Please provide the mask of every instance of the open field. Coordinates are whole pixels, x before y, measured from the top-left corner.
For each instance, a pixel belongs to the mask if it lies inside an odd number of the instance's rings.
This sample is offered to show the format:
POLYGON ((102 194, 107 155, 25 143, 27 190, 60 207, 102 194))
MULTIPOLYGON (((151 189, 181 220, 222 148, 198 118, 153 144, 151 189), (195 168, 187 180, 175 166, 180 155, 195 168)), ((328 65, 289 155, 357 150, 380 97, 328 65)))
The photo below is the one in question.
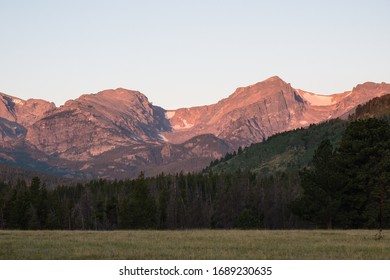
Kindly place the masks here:
POLYGON ((0 231, 0 259, 142 259, 300 259, 390 259, 390 231, 384 231, 384 238, 380 240, 375 239, 376 231, 360 230, 338 231, 304 231, 300 230, 288 231, 257 231, 231 230, 227 231, 207 230, 190 230, 186 231, 77 231, 0 231))

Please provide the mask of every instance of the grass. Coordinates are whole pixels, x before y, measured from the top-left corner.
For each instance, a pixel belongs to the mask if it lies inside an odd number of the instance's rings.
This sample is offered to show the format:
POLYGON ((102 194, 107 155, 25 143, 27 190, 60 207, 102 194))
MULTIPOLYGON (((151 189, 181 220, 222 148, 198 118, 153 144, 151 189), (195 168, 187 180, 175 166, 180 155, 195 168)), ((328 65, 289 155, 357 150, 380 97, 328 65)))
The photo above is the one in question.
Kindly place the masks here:
POLYGON ((384 238, 380 240, 375 239, 376 231, 362 230, 336 231, 251 231, 231 230, 227 231, 203 230, 190 230, 186 231, 35 231, 0 231, 0 259, 12 260, 17 259, 89 259, 93 260, 100 259, 139 259, 143 260, 156 259, 190 259, 208 260, 213 259, 279 259, 283 260, 292 259, 367 259, 390 259, 390 231, 383 231, 384 238))

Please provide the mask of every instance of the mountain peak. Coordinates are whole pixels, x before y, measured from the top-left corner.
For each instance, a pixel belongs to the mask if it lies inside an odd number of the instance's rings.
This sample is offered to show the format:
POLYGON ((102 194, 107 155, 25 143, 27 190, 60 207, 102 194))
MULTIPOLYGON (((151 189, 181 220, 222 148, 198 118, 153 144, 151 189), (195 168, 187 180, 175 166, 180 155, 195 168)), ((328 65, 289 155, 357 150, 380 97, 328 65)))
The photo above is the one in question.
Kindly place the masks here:
POLYGON ((269 95, 278 94, 282 90, 290 88, 290 85, 288 84, 278 76, 272 76, 272 77, 252 85, 244 87, 240 87, 236 89, 236 90, 229 98, 249 99, 249 102, 258 101, 259 98, 263 98, 269 95))
POLYGON ((101 91, 97 93, 96 92, 96 96, 101 96, 115 98, 120 98, 118 99, 127 98, 131 98, 136 97, 140 98, 141 97, 142 99, 146 98, 146 96, 138 91, 129 90, 124 88, 118 88, 116 89, 110 89, 101 91))
POLYGON ((375 90, 380 90, 389 91, 389 84, 383 82, 381 83, 370 82, 366 82, 362 84, 359 84, 353 88, 353 91, 358 91, 375 90))
POLYGON ((287 83, 283 80, 278 76, 272 76, 262 82, 280 82, 287 83))
POLYGON ((115 89, 109 89, 101 91, 97 93, 87 94, 82 95, 75 100, 66 101, 65 105, 74 104, 74 101, 83 103, 102 103, 110 104, 116 106, 130 106, 133 104, 142 104, 146 106, 149 104, 148 98, 143 94, 138 91, 135 91, 122 88, 115 89))

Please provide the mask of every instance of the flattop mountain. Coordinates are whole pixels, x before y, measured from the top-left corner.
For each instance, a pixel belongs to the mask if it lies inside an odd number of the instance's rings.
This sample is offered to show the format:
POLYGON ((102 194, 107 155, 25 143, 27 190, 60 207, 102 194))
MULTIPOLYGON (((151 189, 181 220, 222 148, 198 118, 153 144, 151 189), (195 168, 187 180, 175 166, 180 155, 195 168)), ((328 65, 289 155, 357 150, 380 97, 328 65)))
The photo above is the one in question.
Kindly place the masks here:
POLYGON ((320 95, 297 89, 276 76, 250 86, 238 88, 233 94, 215 104, 174 110, 167 110, 151 104, 146 96, 139 92, 120 88, 81 96, 77 99, 68 101, 62 106, 58 107, 47 101, 35 99, 23 100, 0 92, 0 163, 20 168, 42 171, 73 178, 132 178, 142 171, 149 175, 165 172, 196 171, 208 165, 211 160, 222 157, 228 152, 243 146, 262 141, 275 134, 331 119, 346 117, 355 110, 357 106, 377 97, 390 93, 390 84, 368 82, 357 86, 350 91, 329 95, 320 95))

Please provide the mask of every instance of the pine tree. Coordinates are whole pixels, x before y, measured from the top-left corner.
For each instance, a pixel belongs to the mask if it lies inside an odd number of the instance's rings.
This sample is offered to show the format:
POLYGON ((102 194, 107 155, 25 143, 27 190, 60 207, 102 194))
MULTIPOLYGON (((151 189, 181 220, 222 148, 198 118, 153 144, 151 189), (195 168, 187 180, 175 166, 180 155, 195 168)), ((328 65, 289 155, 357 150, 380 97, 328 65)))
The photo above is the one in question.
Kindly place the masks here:
POLYGON ((335 164, 335 157, 332 145, 329 140, 323 140, 315 152, 311 167, 304 169, 300 174, 303 191, 303 196, 297 200, 292 205, 292 211, 304 219, 312 222, 317 225, 329 229, 333 228, 335 220, 341 204, 342 188, 342 184, 341 175, 337 172, 335 164))
POLYGON ((338 150, 338 161, 346 182, 342 204, 341 212, 346 226, 351 228, 366 227, 373 228, 381 226, 390 216, 390 173, 390 127, 387 121, 376 119, 368 119, 351 122, 347 128, 344 134, 338 150))

